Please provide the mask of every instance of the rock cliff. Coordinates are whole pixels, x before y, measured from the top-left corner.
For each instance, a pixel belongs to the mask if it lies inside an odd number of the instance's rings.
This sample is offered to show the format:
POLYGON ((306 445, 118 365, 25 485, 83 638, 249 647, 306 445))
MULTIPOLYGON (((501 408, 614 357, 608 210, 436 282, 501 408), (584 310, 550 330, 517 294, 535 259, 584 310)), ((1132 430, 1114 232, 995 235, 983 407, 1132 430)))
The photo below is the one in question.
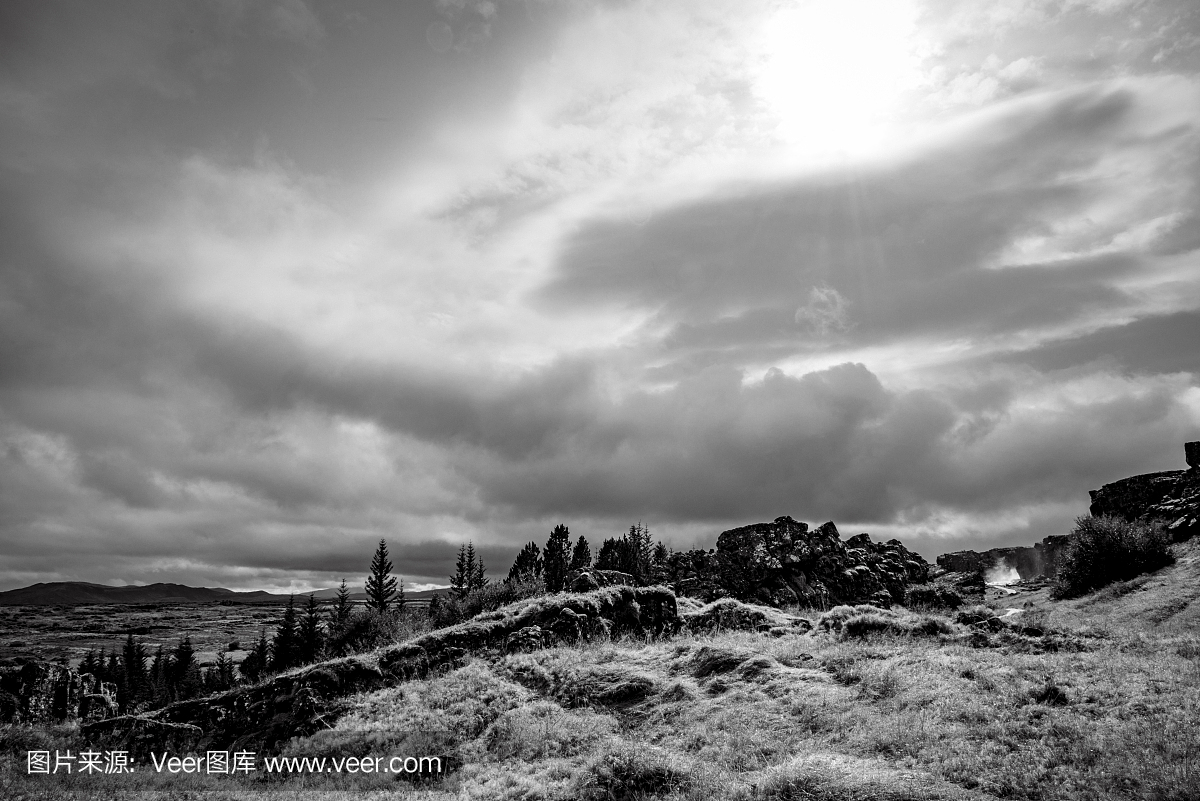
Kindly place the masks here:
POLYGON ((939 568, 951 573, 972 573, 985 574, 998 568, 1011 568, 1024 580, 1042 576, 1050 578, 1056 574, 1059 561, 1069 538, 1065 535, 1051 535, 1034 545, 990 549, 983 552, 964 550, 938 556, 936 562, 939 568))
POLYGON ((96 720, 105 718, 116 714, 115 690, 111 684, 98 681, 92 674, 81 674, 66 666, 33 660, 11 660, 0 664, 0 723, 51 724, 74 720, 96 720))
POLYGON ((774 605, 789 603, 837 604, 870 602, 885 606, 903 602, 908 585, 926 582, 929 564, 894 538, 886 543, 874 543, 866 533, 843 540, 832 521, 811 530, 808 525, 783 515, 771 522, 739 527, 720 534, 715 551, 693 551, 673 555, 670 569, 672 582, 678 593, 709 599, 725 596, 774 605))
POLYGON ((1128 520, 1144 518, 1161 520, 1177 542, 1188 539, 1200 530, 1200 441, 1185 443, 1185 459, 1190 469, 1166 471, 1140 475, 1122 479, 1090 492, 1091 500, 1090 512, 1093 516, 1108 515, 1120 516, 1128 520))

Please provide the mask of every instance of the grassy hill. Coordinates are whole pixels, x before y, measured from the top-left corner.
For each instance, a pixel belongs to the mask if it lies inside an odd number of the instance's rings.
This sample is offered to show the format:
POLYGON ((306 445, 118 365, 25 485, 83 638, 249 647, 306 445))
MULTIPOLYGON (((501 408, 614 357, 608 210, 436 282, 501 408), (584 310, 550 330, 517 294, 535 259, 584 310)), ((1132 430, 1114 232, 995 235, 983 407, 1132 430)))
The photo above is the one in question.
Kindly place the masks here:
MULTIPOLYGON (((1042 630, 1043 637, 992 632, 988 643, 943 632, 929 634, 820 632, 775 637, 747 630, 685 635, 658 642, 629 639, 505 655, 479 656, 447 675, 361 696, 333 729, 290 745, 294 754, 334 754, 366 741, 379 753, 451 753, 458 768, 450 782, 458 798, 900 799, 1018 798, 1023 799, 1200 799, 1200 542, 1177 546, 1177 565, 1078 600, 1051 602, 1045 589, 992 590, 988 601, 1014 630, 1042 630)), ((797 610, 819 625, 820 611, 797 610)))
MULTIPOLYGON (((441 755, 449 772, 438 781, 412 784, 391 775, 358 777, 353 789, 334 781, 313 798, 397 797, 491 799, 803 799, 807 801, 954 799, 1197 799, 1200 787, 1200 542, 1178 545, 1176 565, 1082 598, 1055 602, 1038 586, 988 590, 988 607, 946 613, 842 607, 836 610, 753 610, 766 625, 699 627, 665 639, 626 636, 513 653, 487 648, 432 676, 349 697, 339 718, 321 731, 286 743, 284 754, 313 757, 441 755)), ((238 797, 257 797, 255 789, 228 782, 210 785, 238 797)), ((680 598, 681 617, 699 621, 699 604, 680 598)), ((314 786, 311 776, 278 785, 297 791, 314 786)))

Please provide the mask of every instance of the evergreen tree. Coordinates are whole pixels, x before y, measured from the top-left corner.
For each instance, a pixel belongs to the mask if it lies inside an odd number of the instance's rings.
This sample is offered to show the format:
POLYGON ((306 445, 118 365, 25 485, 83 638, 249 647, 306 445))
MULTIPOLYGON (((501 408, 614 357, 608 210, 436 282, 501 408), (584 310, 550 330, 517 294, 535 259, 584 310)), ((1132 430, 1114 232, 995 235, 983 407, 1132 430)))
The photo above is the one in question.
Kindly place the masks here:
POLYGON ((165 655, 162 647, 160 644, 157 648, 149 670, 150 696, 152 706, 157 708, 167 704, 171 701, 170 681, 169 677, 170 671, 169 656, 165 655))
POLYGON ((532 581, 542 578, 543 564, 540 547, 534 542, 528 542, 518 554, 509 572, 508 578, 509 582, 525 582, 532 581))
POLYGON ((331 655, 340 657, 346 655, 347 651, 346 636, 350 629, 353 607, 345 579, 343 579, 339 588, 330 612, 330 617, 328 627, 327 649, 331 655))
POLYGON ((565 525, 559 524, 553 530, 543 551, 543 573, 547 592, 559 592, 565 589, 568 571, 570 541, 569 530, 565 525))
POLYGON ((179 641, 172 655, 171 664, 172 694, 176 700, 185 700, 196 696, 201 688, 201 678, 194 654, 194 650, 189 635, 184 635, 179 641))
POLYGON ((105 680, 115 684, 120 688, 123 676, 123 672, 120 666, 118 653, 115 648, 108 652, 105 670, 105 680))
POLYGON ((485 587, 489 582, 486 576, 486 568, 481 557, 478 557, 469 583, 470 592, 476 591, 485 587))
POLYGON ((574 547, 569 566, 569 572, 585 570, 591 566, 592 561, 592 557, 589 544, 584 536, 580 535, 574 547))
POLYGON ((625 557, 626 567, 625 572, 632 574, 640 584, 648 583, 651 575, 651 565, 652 547, 649 527, 645 527, 640 523, 631 526, 626 538, 625 557))
POLYGON ((386 541, 381 539, 373 557, 370 568, 370 574, 367 579, 365 588, 368 607, 380 613, 386 613, 396 591, 397 579, 390 575, 394 566, 389 558, 386 541))
POLYGON ((90 648, 86 653, 79 666, 78 671, 81 674, 88 674, 97 675, 97 654, 95 649, 90 648))
POLYGON ((353 606, 345 579, 343 578, 330 611, 330 629, 334 631, 342 631, 348 624, 353 606))
POLYGON ((256 683, 268 673, 269 669, 270 649, 264 629, 260 633, 260 637, 252 649, 243 660, 239 668, 243 675, 252 683, 256 683))
POLYGON ((299 634, 297 627, 296 612, 294 604, 294 596, 289 596, 289 603, 285 610, 283 618, 272 641, 271 651, 270 668, 273 672, 282 672, 298 664, 300 647, 299 634))
POLYGON ((299 628, 299 646, 300 664, 306 664, 317 661, 323 653, 325 637, 322 628, 319 606, 314 595, 310 594, 304 611, 304 615, 299 628))
POLYGON ((128 633, 122 653, 122 673, 121 692, 118 697, 118 703, 122 710, 129 711, 133 709, 137 703, 148 695, 147 690, 146 663, 147 655, 143 644, 135 640, 132 633, 128 633))
POLYGON ((596 559, 595 565, 597 569, 604 570, 620 570, 622 566, 621 542, 613 538, 608 538, 603 541, 596 559))
POLYGON ((205 688, 208 692, 219 692, 230 689, 236 684, 233 661, 228 657, 227 652, 223 649, 218 652, 215 663, 207 669, 204 682, 205 688))
POLYGON ((406 600, 403 580, 401 579, 398 584, 397 592, 394 598, 395 608, 398 614, 404 611, 406 600))
POLYGON ((665 544, 660 541, 656 545, 653 550, 651 557, 651 581, 654 583, 662 583, 666 581, 669 573, 670 549, 665 544))
POLYGON ((450 594, 459 600, 465 599, 471 588, 472 581, 475 571, 475 555, 473 545, 461 545, 457 556, 454 575, 450 576, 450 594))

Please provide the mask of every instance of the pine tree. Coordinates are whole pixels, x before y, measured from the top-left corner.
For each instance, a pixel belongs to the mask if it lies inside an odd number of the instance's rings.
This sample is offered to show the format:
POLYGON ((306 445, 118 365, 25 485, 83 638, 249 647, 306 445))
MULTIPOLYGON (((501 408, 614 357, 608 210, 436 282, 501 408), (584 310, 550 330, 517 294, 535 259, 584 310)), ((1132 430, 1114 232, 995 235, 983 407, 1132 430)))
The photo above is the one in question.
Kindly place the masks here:
POLYGON ((592 557, 589 544, 584 536, 580 535, 574 547, 569 566, 570 572, 585 570, 591 566, 592 561, 592 557))
POLYGON ((370 575, 367 579, 365 587, 368 607, 380 613, 386 613, 396 591, 397 579, 390 575, 394 565, 389 559, 386 541, 381 539, 373 557, 370 568, 370 575))
POLYGON ((323 653, 325 636, 322 628, 319 607, 314 595, 310 594, 304 611, 304 615, 299 628, 299 644, 300 664, 306 664, 317 661, 323 653))
POLYGON ((668 567, 670 556, 670 548, 660 541, 656 545, 653 550, 651 557, 651 580, 655 583, 662 583, 666 581, 669 572, 668 567))
POLYGON ((254 646, 244 659, 239 667, 240 672, 252 683, 257 683, 269 670, 270 649, 264 629, 260 631, 260 637, 254 646))
POLYGON ((346 635, 350 627, 353 608, 349 590, 343 578, 330 612, 328 628, 327 646, 331 655, 340 657, 347 654, 346 635))
POLYGON ((289 596, 289 602, 281 622, 272 641, 270 667, 273 672, 281 672, 297 665, 299 657, 299 650, 300 644, 294 602, 294 596, 289 596))
POLYGON ((525 582, 532 581, 542 578, 543 564, 540 547, 534 542, 528 542, 518 554, 509 571, 508 580, 512 582, 525 582))
POLYGON ((475 556, 473 546, 461 545, 456 559, 455 572, 450 578, 450 594, 459 600, 463 600, 470 591, 472 578, 475 570, 475 556))
POLYGON ((398 584, 397 592, 394 598, 395 608, 397 613, 403 613, 406 604, 406 600, 403 580, 401 579, 398 584))
POLYGON ((652 549, 649 527, 645 527, 640 523, 630 527, 626 540, 627 544, 625 560, 627 564, 625 571, 633 575, 640 584, 648 583, 651 572, 651 561, 652 549))
POLYGON ((570 536, 568 528, 562 524, 558 524, 553 530, 543 551, 543 572, 547 592, 559 592, 565 589, 569 563, 570 536))
POLYGON ((486 586, 489 582, 486 576, 486 568, 480 556, 476 562, 475 567, 470 578, 469 587, 472 592, 479 590, 486 586))
POLYGON ((235 664, 226 651, 223 649, 218 652, 215 668, 222 685, 222 689, 229 689, 235 686, 237 682, 235 671, 235 664))
POLYGON ((133 638, 133 634, 129 632, 122 653, 122 673, 121 692, 118 697, 118 703, 122 710, 129 711, 133 709, 139 701, 146 697, 147 693, 146 680, 146 662, 147 656, 144 646, 133 638))
POLYGON ((193 647, 189 635, 184 635, 178 642, 171 659, 171 674, 173 695, 176 700, 184 700, 194 697, 200 691, 201 679, 198 666, 195 659, 193 647))
POLYGON ((163 706, 169 703, 171 699, 169 676, 170 671, 169 656, 164 654, 163 648, 160 644, 156 650, 149 672, 149 680, 151 687, 151 705, 156 708, 163 706))
POLYGON ((620 570, 622 566, 621 541, 613 538, 608 538, 603 541, 596 559, 595 565, 598 570, 620 570))
POLYGON ((79 666, 78 671, 81 674, 91 674, 96 677, 97 671, 97 654, 95 650, 90 648, 86 653, 79 666))
POLYGON ((108 652, 105 668, 105 680, 117 685, 119 690, 123 677, 123 673, 120 667, 118 654, 115 648, 108 652))
POLYGON ((439 627, 439 622, 443 613, 443 601, 440 595, 435 593, 430 598, 426 611, 427 616, 430 622, 433 627, 439 627))

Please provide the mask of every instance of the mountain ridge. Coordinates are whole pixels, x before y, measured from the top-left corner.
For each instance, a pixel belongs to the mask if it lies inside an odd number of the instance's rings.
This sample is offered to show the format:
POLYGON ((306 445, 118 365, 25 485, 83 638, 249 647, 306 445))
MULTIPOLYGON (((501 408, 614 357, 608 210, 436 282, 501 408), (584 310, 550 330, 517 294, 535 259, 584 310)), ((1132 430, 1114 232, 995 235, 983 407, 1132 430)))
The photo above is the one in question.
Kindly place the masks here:
MULTIPOLYGON (((236 591, 224 588, 196 587, 173 583, 157 583, 146 585, 108 585, 77 581, 44 582, 0 592, 0 606, 145 604, 152 603, 213 603, 222 601, 240 603, 286 603, 290 596, 302 597, 308 593, 285 594, 262 591, 236 591)), ((426 590, 418 592, 406 592, 406 600, 425 600, 442 590, 426 590)), ((312 593, 319 599, 330 599, 336 595, 337 589, 327 588, 312 593)), ((351 600, 364 600, 366 596, 364 592, 351 592, 351 600)))

